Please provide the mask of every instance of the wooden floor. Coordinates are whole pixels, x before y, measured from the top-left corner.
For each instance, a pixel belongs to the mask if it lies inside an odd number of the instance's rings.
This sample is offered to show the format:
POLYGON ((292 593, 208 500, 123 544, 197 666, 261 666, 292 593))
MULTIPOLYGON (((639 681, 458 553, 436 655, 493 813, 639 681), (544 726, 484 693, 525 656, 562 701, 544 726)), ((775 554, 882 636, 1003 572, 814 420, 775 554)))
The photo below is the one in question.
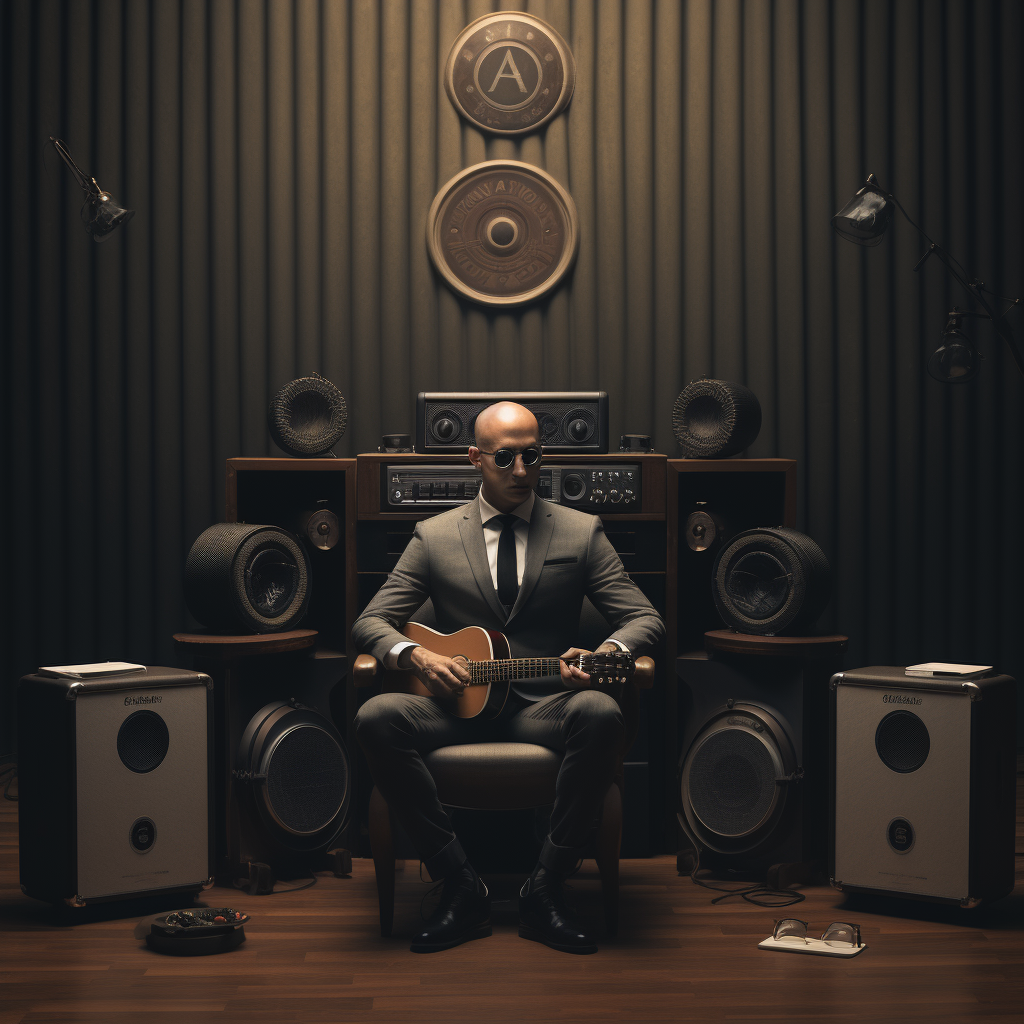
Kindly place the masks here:
MULTIPOLYGON (((494 936, 428 957, 412 954, 402 937, 385 940, 379 937, 372 861, 356 860, 352 878, 321 877, 314 888, 300 893, 253 897, 218 888, 207 894, 208 906, 232 905, 252 914, 244 946, 226 955, 179 959, 150 952, 135 934, 145 928, 141 917, 60 924, 51 909, 20 894, 17 866, 17 804, 0 800, 0 1024, 29 1021, 168 1024, 192 1013, 191 1020, 221 1022, 614 1021, 929 1021, 1024 1021, 1024 882, 1018 857, 1018 883, 1012 898, 966 913, 928 904, 850 900, 826 887, 807 889, 807 901, 781 913, 803 918, 820 931, 833 920, 858 921, 870 948, 850 961, 760 951, 755 944, 771 932, 775 912, 741 902, 711 907, 711 893, 677 876, 672 858, 623 861, 621 935, 589 957, 563 955, 517 937, 513 880, 498 880, 494 936)), ((426 890, 411 862, 399 877, 395 932, 407 935, 418 920, 420 898, 426 890)), ((574 899, 584 917, 599 920, 599 888, 592 862, 573 881, 574 899)))

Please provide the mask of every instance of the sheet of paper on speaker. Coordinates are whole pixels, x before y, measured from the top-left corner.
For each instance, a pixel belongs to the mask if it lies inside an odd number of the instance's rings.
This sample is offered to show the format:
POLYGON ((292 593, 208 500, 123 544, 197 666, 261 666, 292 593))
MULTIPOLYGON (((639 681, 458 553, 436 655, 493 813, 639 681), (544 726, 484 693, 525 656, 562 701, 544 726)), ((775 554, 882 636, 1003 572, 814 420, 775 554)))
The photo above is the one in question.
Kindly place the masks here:
POLYGON ((927 677, 964 677, 983 674, 992 670, 993 666, 989 665, 974 665, 950 663, 923 663, 906 667, 905 672, 906 676, 927 677))
POLYGON ((146 672, 145 665, 116 661, 108 662, 44 667, 40 667, 38 671, 42 674, 66 678, 79 678, 83 679, 101 676, 125 674, 133 672, 146 672))

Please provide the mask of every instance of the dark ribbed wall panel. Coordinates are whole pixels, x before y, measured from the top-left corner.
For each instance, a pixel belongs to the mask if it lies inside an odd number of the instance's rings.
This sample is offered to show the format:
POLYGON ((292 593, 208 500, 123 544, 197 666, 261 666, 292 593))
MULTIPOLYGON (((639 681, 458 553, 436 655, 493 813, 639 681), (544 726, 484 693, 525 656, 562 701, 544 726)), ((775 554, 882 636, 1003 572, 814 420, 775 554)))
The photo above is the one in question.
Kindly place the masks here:
POLYGON ((417 389, 607 389, 613 431, 653 432, 661 451, 675 454, 670 407, 682 385, 703 373, 744 381, 761 396, 765 426, 750 455, 796 457, 800 468, 799 520, 835 562, 840 591, 825 623, 852 634, 852 663, 989 659, 1020 675, 1023 383, 988 327, 975 329, 986 356, 980 378, 961 389, 937 385, 922 370, 957 293, 936 261, 912 274, 923 244, 902 220, 879 249, 861 250, 835 238, 828 219, 871 170, 901 197, 909 212, 999 293, 1021 294, 1021 74, 1024 10, 1018 0, 587 0, 526 3, 567 37, 579 67, 575 95, 567 113, 526 139, 490 139, 459 121, 441 86, 443 63, 460 28, 497 6, 489 2, 258 0, 8 0, 2 6, 3 58, 3 511, 11 603, 3 645, 5 679, 45 662, 107 658, 170 660, 169 633, 187 624, 179 581, 190 540, 222 515, 224 458, 272 453, 264 416, 270 395, 292 377, 319 370, 348 396, 351 426, 338 454, 373 450, 382 431, 411 430, 417 389), (573 192, 583 240, 573 278, 543 305, 495 315, 459 301, 434 277, 423 242, 426 210, 437 189, 463 166, 501 156, 543 165, 573 192), (136 219, 99 247, 83 233, 74 183, 44 141, 59 134, 80 163, 134 209, 136 219))

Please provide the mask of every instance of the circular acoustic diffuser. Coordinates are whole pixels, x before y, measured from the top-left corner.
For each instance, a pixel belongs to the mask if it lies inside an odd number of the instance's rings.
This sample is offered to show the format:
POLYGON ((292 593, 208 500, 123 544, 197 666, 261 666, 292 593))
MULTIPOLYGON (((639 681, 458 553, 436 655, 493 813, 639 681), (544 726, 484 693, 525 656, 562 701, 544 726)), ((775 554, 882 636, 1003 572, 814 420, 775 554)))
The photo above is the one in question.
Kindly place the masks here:
POLYGON ((210 527, 197 538, 186 559, 184 585, 186 602, 191 613, 202 624, 212 629, 228 632, 242 630, 261 633, 280 632, 295 628, 305 613, 310 595, 310 574, 307 556, 302 544, 291 534, 277 527, 223 522, 210 527))
POLYGON ((717 610, 726 625, 743 633, 773 635, 784 632, 795 633, 812 628, 831 596, 831 568, 820 548, 810 537, 789 528, 763 528, 740 533, 719 551, 712 574, 712 594, 717 610))
POLYGON ((427 245, 431 260, 448 285, 459 295, 488 306, 507 308, 531 302, 549 293, 565 277, 575 259, 579 244, 578 214, 570 194, 549 174, 540 168, 515 160, 490 160, 470 166, 449 180, 435 196, 427 216, 427 245))
POLYGON ((347 424, 347 404, 339 390, 330 382, 318 375, 292 380, 279 391, 271 402, 268 414, 269 431, 276 445, 291 456, 312 457, 327 454, 344 434, 347 424))
POLYGON ((234 778, 251 785, 250 796, 263 823, 278 843, 291 850, 307 852, 325 849, 332 843, 344 826, 351 800, 351 768, 344 741, 332 723, 320 713, 297 702, 278 701, 266 705, 252 717, 236 750, 234 778))
POLYGON ((453 43, 445 69, 445 86, 450 100, 462 116, 483 130, 505 135, 518 135, 535 130, 552 119, 568 104, 574 89, 575 67, 571 51, 557 31, 539 18, 526 13, 503 11, 482 16, 466 27, 453 43))
POLYGON ((678 396, 674 404, 672 417, 674 433, 686 457, 697 458, 725 458, 739 453, 755 441, 760 429, 762 417, 759 401, 752 391, 734 382, 709 379, 700 379, 689 383, 678 396))
POLYGON ((738 853, 751 850, 771 834, 786 808, 787 782, 797 770, 795 754, 786 732, 774 716, 756 705, 736 704, 722 710, 709 718, 680 759, 679 774, 680 810, 685 822, 684 827, 706 846, 719 852, 738 853))

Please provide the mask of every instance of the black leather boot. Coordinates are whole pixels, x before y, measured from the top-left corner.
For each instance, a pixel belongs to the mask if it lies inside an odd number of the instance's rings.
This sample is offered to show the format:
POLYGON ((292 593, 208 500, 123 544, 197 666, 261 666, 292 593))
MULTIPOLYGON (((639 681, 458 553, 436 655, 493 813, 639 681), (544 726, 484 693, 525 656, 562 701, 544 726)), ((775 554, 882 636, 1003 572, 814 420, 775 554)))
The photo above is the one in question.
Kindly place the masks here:
POLYGON ((556 950, 577 954, 589 954, 597 952, 598 947, 566 905, 562 879, 539 864, 521 889, 519 905, 520 924, 519 936, 543 943, 556 950))
POLYGON ((492 932, 490 920, 490 900, 487 888, 467 861, 462 867, 460 872, 445 879, 439 904, 420 932, 414 935, 410 948, 413 952, 426 953, 444 950, 473 939, 490 936, 492 932))

